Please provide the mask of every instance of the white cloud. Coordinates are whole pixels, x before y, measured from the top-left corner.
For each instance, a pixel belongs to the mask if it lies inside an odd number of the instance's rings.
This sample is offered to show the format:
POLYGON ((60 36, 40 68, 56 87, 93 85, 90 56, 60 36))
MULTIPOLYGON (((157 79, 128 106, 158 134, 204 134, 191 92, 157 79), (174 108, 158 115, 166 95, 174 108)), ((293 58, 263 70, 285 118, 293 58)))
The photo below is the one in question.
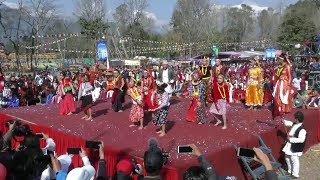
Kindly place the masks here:
POLYGON ((168 20, 158 19, 158 18, 155 13, 150 12, 146 11, 144 11, 144 14, 146 17, 151 19, 154 20, 156 28, 157 27, 163 27, 161 26, 169 24, 169 21, 168 20))
POLYGON ((8 7, 12 9, 19 9, 19 5, 17 3, 5 1, 3 4, 8 7))

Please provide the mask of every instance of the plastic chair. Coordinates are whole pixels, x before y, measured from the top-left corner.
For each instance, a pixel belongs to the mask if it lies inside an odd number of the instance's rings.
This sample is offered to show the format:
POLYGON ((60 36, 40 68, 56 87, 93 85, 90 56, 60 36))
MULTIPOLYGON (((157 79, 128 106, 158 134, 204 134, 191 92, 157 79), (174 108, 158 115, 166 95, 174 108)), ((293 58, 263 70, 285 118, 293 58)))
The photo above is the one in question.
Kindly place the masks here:
POLYGON ((8 107, 11 108, 15 107, 19 107, 19 102, 20 102, 18 98, 16 97, 15 97, 11 100, 11 104, 10 102, 8 107))
POLYGON ((49 105, 47 104, 52 104, 53 94, 49 94, 46 99, 46 104, 49 105))
MULTIPOLYGON (((251 166, 253 165, 254 159, 252 158, 241 156, 238 157, 245 169, 250 175, 254 180, 263 179, 264 179, 265 173, 265 167, 262 165, 257 165, 254 162, 255 166, 251 166)), ((267 154, 271 162, 271 164, 273 168, 276 172, 279 172, 278 179, 283 180, 287 180, 291 179, 287 176, 286 177, 285 171, 280 167, 282 166, 274 157, 270 148, 268 148, 260 136, 257 136, 259 141, 260 146, 259 148, 266 154, 267 154)), ((234 147, 237 153, 238 146, 236 145, 234 145, 234 147)))

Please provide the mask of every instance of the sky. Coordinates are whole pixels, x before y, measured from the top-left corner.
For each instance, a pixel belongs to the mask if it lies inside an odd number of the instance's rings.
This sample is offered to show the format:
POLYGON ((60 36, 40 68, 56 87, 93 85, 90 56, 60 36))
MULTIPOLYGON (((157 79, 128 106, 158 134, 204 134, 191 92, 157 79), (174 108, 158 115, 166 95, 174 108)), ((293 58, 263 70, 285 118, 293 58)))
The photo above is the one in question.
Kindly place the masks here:
MULTIPOLYGON (((175 6, 176 0, 147 0, 149 5, 146 11, 150 13, 155 19, 156 24, 159 25, 170 23, 170 19, 175 6)), ((259 6, 267 7, 271 7, 277 9, 281 1, 285 2, 286 5, 291 4, 296 2, 299 0, 212 0, 215 4, 220 5, 227 5, 231 6, 245 3, 246 4, 255 4, 259 6)), ((73 6, 75 0, 55 0, 59 8, 59 14, 67 16, 72 16, 74 11, 74 4, 73 6)), ((105 0, 107 3, 107 7, 108 11, 107 18, 111 20, 112 18, 112 13, 115 11, 116 7, 123 3, 123 0, 105 0)), ((5 0, 9 3, 15 4, 17 0, 5 0)))

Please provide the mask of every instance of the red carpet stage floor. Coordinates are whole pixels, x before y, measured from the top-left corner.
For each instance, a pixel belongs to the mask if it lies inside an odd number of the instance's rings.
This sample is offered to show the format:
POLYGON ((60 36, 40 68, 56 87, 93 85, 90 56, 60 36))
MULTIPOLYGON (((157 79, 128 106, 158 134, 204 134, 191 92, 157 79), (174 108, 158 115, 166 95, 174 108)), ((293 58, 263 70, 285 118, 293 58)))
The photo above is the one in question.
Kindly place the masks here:
MULTIPOLYGON (((251 147, 258 146, 258 141, 255 135, 260 135, 268 146, 272 149, 276 158, 280 158, 282 148, 284 140, 283 134, 284 129, 279 120, 271 121, 271 112, 266 109, 261 109, 257 111, 252 111, 246 110, 241 104, 233 104, 229 110, 228 115, 228 129, 224 130, 211 124, 200 125, 189 123, 185 121, 186 112, 189 106, 190 100, 183 100, 173 99, 169 112, 169 119, 167 127, 168 131, 166 136, 161 138, 157 138, 161 147, 170 154, 169 160, 168 164, 163 172, 165 179, 179 179, 185 170, 192 165, 198 165, 196 158, 192 156, 177 154, 176 146, 195 143, 199 148, 211 162, 219 175, 233 175, 244 179, 245 177, 238 162, 235 152, 232 145, 235 144, 245 147, 251 147), (265 121, 278 124, 278 128, 262 123, 257 123, 256 120, 265 121)), ((53 137, 57 145, 57 153, 64 153, 67 147, 77 147, 84 144, 84 140, 103 140, 105 144, 108 164, 108 173, 111 174, 115 172, 114 166, 119 159, 120 155, 127 154, 139 157, 143 157, 143 153, 148 147, 148 140, 152 137, 158 137, 156 134, 156 129, 151 122, 151 116, 147 117, 146 129, 140 131, 135 128, 129 128, 130 124, 128 120, 130 105, 129 100, 125 105, 125 111, 121 113, 116 113, 111 110, 110 102, 100 102, 94 108, 94 122, 89 122, 79 119, 83 116, 83 112, 70 116, 62 116, 58 115, 58 106, 54 105, 44 106, 23 107, 11 109, 1 109, 0 126, 1 130, 5 130, 4 123, 8 119, 7 115, 19 118, 34 123, 31 127, 37 132, 43 131, 53 137)), ((317 143, 317 135, 319 116, 319 110, 302 110, 305 114, 305 125, 308 131, 307 148, 317 143)), ((81 164, 78 158, 78 162, 73 162, 74 167, 81 164)), ((293 113, 287 116, 288 119, 292 119, 293 113)), ((208 120, 213 120, 212 116, 208 115, 208 120)))

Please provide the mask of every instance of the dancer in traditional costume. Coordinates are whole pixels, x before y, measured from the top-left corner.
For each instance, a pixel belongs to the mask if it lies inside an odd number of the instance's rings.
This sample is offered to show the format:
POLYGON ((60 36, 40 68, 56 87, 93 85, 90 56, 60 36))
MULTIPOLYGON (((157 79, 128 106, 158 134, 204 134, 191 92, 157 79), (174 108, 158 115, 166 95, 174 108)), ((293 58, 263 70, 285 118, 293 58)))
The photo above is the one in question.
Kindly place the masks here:
POLYGON ((199 124, 204 124, 205 122, 205 94, 206 89, 205 85, 199 78, 197 73, 194 73, 193 75, 193 79, 191 83, 192 85, 192 94, 193 98, 190 106, 187 113, 187 121, 192 122, 196 122, 199 124))
POLYGON ((82 101, 81 110, 84 111, 85 115, 85 116, 81 118, 84 119, 87 121, 93 121, 92 114, 93 99, 92 96, 93 86, 91 85, 90 80, 88 75, 84 75, 83 80, 79 88, 78 99, 82 101))
POLYGON ((155 118, 153 119, 153 123, 155 126, 159 126, 162 128, 157 132, 161 138, 163 136, 166 134, 166 126, 168 113, 170 104, 169 101, 170 98, 168 92, 165 91, 165 88, 169 85, 165 84, 163 84, 157 87, 157 94, 158 102, 159 106, 155 109, 152 111, 156 111, 155 116, 155 118))
POLYGON ((218 116, 222 115, 223 125, 222 129, 227 129, 227 110, 229 99, 229 95, 228 97, 229 92, 229 88, 225 82, 224 75, 221 74, 217 76, 217 82, 213 84, 213 89, 214 95, 213 93, 214 102, 211 107, 209 111, 209 112, 213 114, 214 117, 217 121, 215 125, 216 126, 217 126, 222 123, 222 122, 218 116))
POLYGON ((250 61, 250 68, 248 71, 249 75, 247 83, 246 94, 246 105, 250 107, 249 109, 253 109, 256 110, 258 106, 262 106, 263 104, 263 80, 264 80, 263 77, 259 63, 258 57, 255 57, 255 59, 250 61))
POLYGON ((122 78, 119 71, 117 70, 115 70, 114 73, 114 78, 113 82, 114 86, 114 92, 112 98, 112 107, 115 112, 123 112, 123 108, 122 103, 124 103, 124 99, 126 88, 126 84, 124 78, 122 78))
POLYGON ((226 67, 222 65, 220 59, 216 59, 215 62, 215 64, 213 68, 212 67, 211 77, 214 84, 215 82, 216 84, 217 80, 218 75, 223 74, 221 75, 225 75, 226 69, 226 67))
POLYGON ((128 93, 131 98, 133 103, 130 112, 129 119, 133 124, 128 127, 132 127, 136 126, 136 123, 140 122, 139 126, 139 130, 143 129, 144 125, 143 121, 144 117, 143 100, 143 95, 141 87, 137 86, 136 85, 136 81, 133 79, 135 78, 131 78, 128 85, 129 86, 128 93))
POLYGON ((156 91, 156 84, 154 79, 146 69, 143 73, 143 77, 141 81, 141 86, 144 93, 143 104, 144 102, 144 110, 155 109, 156 107, 156 103, 154 106, 152 102, 153 101, 152 97, 153 92, 156 91))
POLYGON ((275 85, 273 93, 274 100, 274 104, 277 109, 274 109, 279 112, 280 115, 284 113, 288 113, 291 112, 293 106, 292 103, 292 96, 293 94, 291 90, 292 90, 291 83, 292 85, 292 74, 290 64, 286 56, 285 55, 281 55, 278 59, 280 65, 276 73, 277 79, 278 79, 275 85))
POLYGON ((205 95, 206 93, 205 101, 211 103, 213 102, 212 85, 211 71, 210 60, 209 56, 204 56, 203 65, 199 66, 202 81, 206 87, 205 91, 206 91, 205 95))
POLYGON ((70 80, 70 78, 66 77, 67 76, 63 73, 60 74, 61 79, 60 84, 58 88, 58 91, 60 95, 62 98, 60 105, 60 114, 63 115, 72 115, 75 111, 76 113, 76 107, 73 94, 74 93, 74 89, 72 84, 70 80))

